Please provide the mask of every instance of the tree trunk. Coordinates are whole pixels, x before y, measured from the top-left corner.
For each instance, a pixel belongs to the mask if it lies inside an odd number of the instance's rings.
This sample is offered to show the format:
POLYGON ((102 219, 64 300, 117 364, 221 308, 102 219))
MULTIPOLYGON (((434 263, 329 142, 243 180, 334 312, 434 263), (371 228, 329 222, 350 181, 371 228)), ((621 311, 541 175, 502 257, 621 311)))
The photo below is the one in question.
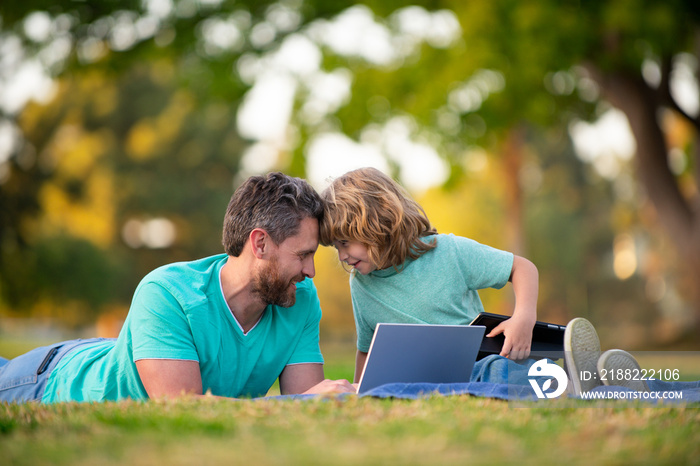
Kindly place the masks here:
MULTIPOLYGON (((663 101, 661 92, 649 87, 640 76, 619 73, 603 74, 594 70, 593 75, 609 101, 626 114, 637 144, 636 161, 636 168, 639 180, 656 211, 658 220, 676 249, 681 262, 681 268, 694 283, 686 290, 688 299, 695 310, 696 323, 700 326, 700 215, 697 204, 697 192, 694 198, 686 198, 680 189, 677 177, 671 172, 668 162, 668 148, 664 133, 659 123, 660 112, 666 107, 677 108, 663 101)), ((696 179, 697 187, 700 180, 696 179)))

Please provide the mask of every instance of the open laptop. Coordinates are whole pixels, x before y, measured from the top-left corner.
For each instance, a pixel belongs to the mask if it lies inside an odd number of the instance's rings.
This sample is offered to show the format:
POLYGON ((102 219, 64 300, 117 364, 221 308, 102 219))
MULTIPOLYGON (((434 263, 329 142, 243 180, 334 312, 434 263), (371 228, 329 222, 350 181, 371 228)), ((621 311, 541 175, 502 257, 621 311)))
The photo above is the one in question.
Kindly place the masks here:
MULTIPOLYGON (((563 357, 563 346, 565 326, 546 322, 537 321, 533 329, 530 358, 547 358, 555 360, 563 357)), ((503 334, 492 337, 484 337, 481 346, 477 359, 481 359, 490 354, 499 354, 502 348, 505 338, 503 334)), ((494 328, 502 322, 511 316, 482 312, 469 325, 486 326, 486 335, 494 328)))
POLYGON ((465 383, 469 381, 485 332, 485 326, 434 325, 420 324, 393 324, 379 323, 376 327, 368 354, 364 370, 360 379, 358 393, 361 394, 381 385, 389 383, 465 383))

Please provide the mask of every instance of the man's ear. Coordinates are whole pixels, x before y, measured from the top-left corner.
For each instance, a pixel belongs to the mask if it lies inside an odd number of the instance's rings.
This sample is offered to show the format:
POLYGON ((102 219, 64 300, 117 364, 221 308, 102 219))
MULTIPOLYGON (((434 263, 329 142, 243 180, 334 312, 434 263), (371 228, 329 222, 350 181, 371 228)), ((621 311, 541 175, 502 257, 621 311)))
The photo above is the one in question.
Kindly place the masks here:
POLYGON ((261 259, 266 255, 269 249, 269 245, 270 239, 269 234, 263 229, 257 228, 252 230, 249 236, 251 250, 256 258, 261 259))

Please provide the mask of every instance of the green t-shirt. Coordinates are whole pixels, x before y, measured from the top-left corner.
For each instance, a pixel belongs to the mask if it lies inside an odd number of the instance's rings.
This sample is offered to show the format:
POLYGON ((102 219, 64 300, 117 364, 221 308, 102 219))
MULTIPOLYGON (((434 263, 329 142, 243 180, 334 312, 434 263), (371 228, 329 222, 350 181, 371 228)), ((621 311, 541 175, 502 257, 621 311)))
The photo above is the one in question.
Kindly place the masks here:
POLYGON ((60 361, 48 380, 42 402, 73 401, 95 401, 149 398, 136 371, 135 361, 142 359, 169 359, 199 361, 204 393, 227 397, 264 396, 287 365, 306 363, 324 363, 319 346, 319 326, 321 310, 316 290, 310 278, 298 284, 296 304, 289 308, 268 306, 257 324, 245 335, 231 312, 224 298, 220 280, 220 271, 228 258, 223 254, 195 261, 171 264, 157 269, 146 276, 137 288, 126 320, 118 338, 101 342, 71 351, 60 361))
POLYGON ((513 264, 513 254, 493 248, 459 236, 440 234, 423 239, 427 241, 437 241, 437 246, 414 260, 408 259, 397 272, 393 267, 372 272, 366 275, 353 272, 350 278, 351 296, 358 340, 356 348, 360 351, 367 352, 377 323, 408 323, 458 325, 469 324, 483 308, 477 290, 487 288, 502 288, 509 280, 513 264))

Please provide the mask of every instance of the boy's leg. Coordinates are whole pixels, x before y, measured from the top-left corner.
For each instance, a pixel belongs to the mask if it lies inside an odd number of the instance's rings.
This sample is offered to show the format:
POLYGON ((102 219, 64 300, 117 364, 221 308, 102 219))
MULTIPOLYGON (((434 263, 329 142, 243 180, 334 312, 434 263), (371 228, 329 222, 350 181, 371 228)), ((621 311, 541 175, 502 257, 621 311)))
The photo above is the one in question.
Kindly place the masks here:
POLYGON ((597 365, 601 352, 599 339, 594 327, 588 320, 581 318, 574 318, 566 327, 564 338, 564 350, 565 368, 568 374, 573 392, 577 396, 603 384, 598 378, 597 365))
POLYGON ((537 361, 533 359, 528 359, 517 362, 499 355, 489 355, 475 363, 470 381, 473 382, 483 382, 503 384, 530 386, 529 379, 530 379, 529 370, 532 365, 537 361))
POLYGON ((8 363, 9 361, 8 359, 1 357, 0 358, 0 367, 1 367, 8 363))
POLYGON ((508 383, 508 365, 510 361, 508 359, 498 355, 489 355, 475 362, 470 381, 473 382, 506 383, 508 383))

